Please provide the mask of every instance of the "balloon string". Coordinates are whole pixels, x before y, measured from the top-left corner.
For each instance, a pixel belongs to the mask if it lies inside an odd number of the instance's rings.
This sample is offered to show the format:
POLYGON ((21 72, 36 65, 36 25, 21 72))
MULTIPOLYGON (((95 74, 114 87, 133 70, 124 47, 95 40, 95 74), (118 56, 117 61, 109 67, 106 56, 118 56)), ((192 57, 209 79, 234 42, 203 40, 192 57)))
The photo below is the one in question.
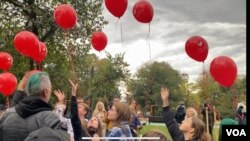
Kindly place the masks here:
POLYGON ((150 22, 149 25, 149 29, 146 40, 147 40, 149 48, 149 57, 151 63, 151 52, 150 39, 149 34, 150 36, 150 22))
POLYGON ((205 63, 203 61, 202 68, 202 73, 204 76, 205 72, 205 63))
MULTIPOLYGON (((121 37, 122 49, 124 47, 123 42, 123 36, 122 23, 120 21, 120 29, 121 37)), ((123 50, 124 52, 124 49, 123 50)))
POLYGON ((118 18, 117 22, 116 20, 115 30, 116 32, 117 25, 120 20, 120 18, 118 18))
POLYGON ((7 96, 6 99, 6 108, 9 108, 10 104, 9 100, 9 96, 7 96))
POLYGON ((149 24, 149 28, 148 33, 146 39, 147 40, 148 40, 150 33, 150 22, 149 24))

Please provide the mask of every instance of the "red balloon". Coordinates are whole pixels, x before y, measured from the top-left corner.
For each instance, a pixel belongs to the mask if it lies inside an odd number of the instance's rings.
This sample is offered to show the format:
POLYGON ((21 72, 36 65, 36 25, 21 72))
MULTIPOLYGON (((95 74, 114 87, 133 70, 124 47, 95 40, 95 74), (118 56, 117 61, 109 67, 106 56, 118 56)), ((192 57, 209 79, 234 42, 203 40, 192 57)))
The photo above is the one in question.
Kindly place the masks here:
POLYGON ((220 56, 213 59, 210 65, 210 73, 214 80, 218 82, 221 85, 225 87, 229 87, 234 84, 235 80, 236 80, 237 72, 237 67, 234 61, 230 58, 226 56, 220 56))
POLYGON ((106 47, 107 43, 107 37, 104 32, 100 31, 96 31, 98 32, 94 32, 92 35, 91 41, 92 45, 97 51, 101 51, 102 50, 106 47))
POLYGON ((36 50, 34 55, 30 57, 32 58, 37 62, 39 63, 43 61, 47 54, 47 48, 45 44, 46 43, 40 42, 39 43, 40 45, 38 49, 36 50))
POLYGON ((74 27, 77 22, 77 14, 75 10, 75 9, 70 6, 66 4, 63 4, 59 6, 55 9, 54 14, 54 19, 57 24, 62 28, 65 29, 70 29, 70 28, 74 27))
POLYGON ((13 60, 12 56, 8 53, 4 52, 0 52, 0 69, 5 70, 9 70, 13 64, 13 60))
POLYGON ((154 10, 152 6, 149 2, 145 0, 140 0, 142 1, 139 1, 134 5, 133 10, 133 14, 136 20, 143 23, 147 23, 151 22, 152 19, 154 14, 154 10))
POLYGON ((12 94, 16 88, 17 84, 17 80, 15 76, 11 73, 7 72, 3 72, 5 73, 0 74, 0 91, 4 96, 8 96, 12 94))
POLYGON ((15 35, 14 42, 14 46, 20 54, 24 55, 25 56, 31 56, 34 52, 35 49, 39 47, 39 41, 36 35, 31 32, 27 31, 22 31, 20 32, 15 35))
POLYGON ((127 8, 128 2, 127 0, 105 0, 105 5, 106 7, 113 16, 120 18, 125 12, 127 8))
POLYGON ((185 46, 185 50, 189 57, 190 57, 195 60, 199 62, 204 62, 207 57, 208 53, 208 45, 205 39, 200 36, 193 36, 187 40, 185 46))

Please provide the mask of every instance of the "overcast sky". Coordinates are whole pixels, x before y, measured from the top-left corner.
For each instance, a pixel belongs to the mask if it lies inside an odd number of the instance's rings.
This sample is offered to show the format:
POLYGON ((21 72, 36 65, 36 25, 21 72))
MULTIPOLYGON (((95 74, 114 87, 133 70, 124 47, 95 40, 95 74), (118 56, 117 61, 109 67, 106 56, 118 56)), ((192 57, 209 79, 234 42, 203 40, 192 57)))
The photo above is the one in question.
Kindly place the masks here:
MULTIPOLYGON (((130 65, 129 69, 133 75, 139 67, 146 62, 150 62, 149 45, 150 43, 151 52, 151 61, 163 61, 167 62, 175 69, 182 73, 186 73, 189 75, 190 81, 195 81, 202 71, 202 63, 194 60, 187 55, 185 51, 185 44, 188 38, 195 35, 201 36, 206 39, 209 46, 208 58, 205 61, 205 69, 209 71, 209 66, 211 62, 215 57, 223 55, 230 57, 235 61, 238 69, 238 74, 246 75, 246 0, 149 0, 154 9, 154 17, 150 24, 150 32, 148 41, 147 39, 147 35, 149 31, 149 24, 141 23, 137 21, 133 16, 132 10, 134 5, 137 0, 128 0, 129 4, 125 13, 121 18, 116 28, 116 25, 118 18, 113 16, 103 4, 103 13, 109 24, 105 26, 104 31, 108 38, 108 44, 105 49, 107 51, 113 55, 125 52, 125 61, 130 65), (120 24, 121 23, 123 38, 123 43, 122 45, 120 24)), ((100 53, 92 49, 92 52, 96 53, 101 58, 105 58, 105 52, 100 53)))

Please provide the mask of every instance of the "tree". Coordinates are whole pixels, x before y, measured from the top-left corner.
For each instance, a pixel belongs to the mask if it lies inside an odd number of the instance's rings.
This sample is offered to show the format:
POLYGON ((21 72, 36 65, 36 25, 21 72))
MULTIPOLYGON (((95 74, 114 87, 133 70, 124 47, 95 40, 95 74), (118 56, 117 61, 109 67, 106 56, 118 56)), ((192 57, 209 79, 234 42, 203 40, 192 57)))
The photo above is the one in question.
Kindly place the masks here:
POLYGON ((91 96, 95 93, 95 99, 100 96, 108 99, 114 95, 119 94, 117 87, 117 82, 121 79, 126 79, 128 72, 126 68, 128 65, 123 61, 124 57, 124 54, 113 57, 109 54, 107 59, 100 60, 94 55, 88 53, 90 49, 90 37, 93 31, 101 30, 106 23, 102 14, 102 0, 53 0, 0 0, 0 49, 9 53, 13 56, 14 64, 10 71, 15 74, 19 81, 26 71, 33 69, 39 65, 43 70, 48 72, 52 81, 53 89, 63 89, 69 98, 70 89, 68 83, 68 77, 80 83, 79 92, 78 96, 83 96, 87 98, 91 96), (19 54, 13 46, 13 41, 15 34, 23 30, 31 31, 37 35, 40 40, 46 42, 48 49, 48 54, 45 60, 40 64, 36 64, 30 59, 19 54), (78 15, 78 21, 75 27, 67 31, 59 28, 55 23, 53 17, 53 12, 55 7, 63 3, 70 4, 76 11, 78 15))
MULTIPOLYGON (((65 0, 55 0, 51 1, 45 0, 22 0, 2 0, 0 4, 0 8, 1 14, 0 19, 1 23, 0 26, 1 30, 0 34, 1 44, 2 48, 6 51, 12 53, 15 61, 21 58, 21 62, 25 62, 25 64, 14 63, 13 69, 18 69, 22 68, 26 71, 28 66, 31 71, 35 66, 33 60, 30 60, 30 64, 26 65, 28 58, 24 58, 20 57, 13 47, 13 39, 16 33, 22 30, 27 30, 31 31, 38 36, 41 41, 46 41, 49 52, 48 51, 49 56, 54 56, 64 58, 69 58, 69 54, 75 58, 80 58, 87 54, 90 48, 90 36, 92 32, 97 30, 101 30, 103 26, 107 23, 102 15, 102 0, 91 1, 79 0, 75 1, 65 0), (67 3, 74 7, 77 12, 78 16, 78 21, 76 26, 68 31, 63 30, 59 28, 55 23, 53 17, 53 12, 55 7, 61 3, 67 3)), ((48 62, 44 62, 46 63, 51 64, 50 59, 47 59, 48 62)), ((17 74, 19 76, 23 75, 17 74)))
POLYGON ((241 101, 246 101, 244 95, 246 95, 246 80, 245 76, 241 77, 238 76, 235 83, 231 87, 227 88, 221 86, 216 82, 214 81, 208 72, 205 72, 197 81, 196 89, 200 90, 196 93, 199 95, 203 105, 206 102, 212 103, 215 106, 219 113, 222 117, 228 117, 233 118, 237 103, 241 101))
POLYGON ((134 79, 131 80, 128 85, 128 90, 132 92, 134 97, 142 107, 148 106, 151 104, 161 105, 160 90, 161 86, 167 86, 170 90, 170 97, 173 107, 177 106, 179 103, 179 101, 183 101, 182 97, 183 97, 184 93, 180 89, 180 84, 183 83, 184 79, 183 75, 181 75, 178 71, 173 69, 168 63, 164 62, 154 62, 152 63, 147 63, 141 66, 137 72, 134 79))

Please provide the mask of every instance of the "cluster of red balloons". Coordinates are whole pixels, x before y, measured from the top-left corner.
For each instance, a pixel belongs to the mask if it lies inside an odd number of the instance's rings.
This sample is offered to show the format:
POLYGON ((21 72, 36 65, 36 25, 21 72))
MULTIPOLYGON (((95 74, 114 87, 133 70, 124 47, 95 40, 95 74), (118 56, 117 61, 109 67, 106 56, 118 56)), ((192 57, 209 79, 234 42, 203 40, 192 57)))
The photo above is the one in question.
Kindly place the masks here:
POLYGON ((20 54, 21 54, 25 56, 30 57, 34 60, 39 63, 42 61, 43 61, 47 54, 47 48, 45 44, 46 43, 41 42, 36 35, 29 31, 21 31, 15 35, 14 42, 14 46, 20 54))
MULTIPOLYGON (((147 23, 151 22, 151 21, 153 17, 154 11, 152 5, 146 0, 140 0, 134 5, 133 10, 133 15, 138 22, 147 23)), ((128 0, 105 0, 105 5, 109 12, 114 16, 119 18, 122 17, 125 12, 127 8, 128 2, 128 0)))
MULTIPOLYGON (((236 79, 237 75, 237 67, 235 63, 230 57, 224 56, 221 56, 214 58, 210 64, 210 73, 214 80, 224 87, 229 87, 233 85, 236 79)), ((186 42, 185 46, 185 50, 189 57, 199 62, 203 62, 206 60, 208 53, 208 45, 205 39, 200 36, 191 36, 186 42)))
MULTIPOLYGON (((15 76, 11 73, 9 72, 5 72, 0 74, 0 94, 1 92, 4 96, 8 96, 12 94, 16 88, 17 84, 17 80, 15 76)), ((0 52, 0 69, 6 71, 7 71, 12 67, 13 63, 13 59, 11 55, 9 53, 5 52, 0 52)))

